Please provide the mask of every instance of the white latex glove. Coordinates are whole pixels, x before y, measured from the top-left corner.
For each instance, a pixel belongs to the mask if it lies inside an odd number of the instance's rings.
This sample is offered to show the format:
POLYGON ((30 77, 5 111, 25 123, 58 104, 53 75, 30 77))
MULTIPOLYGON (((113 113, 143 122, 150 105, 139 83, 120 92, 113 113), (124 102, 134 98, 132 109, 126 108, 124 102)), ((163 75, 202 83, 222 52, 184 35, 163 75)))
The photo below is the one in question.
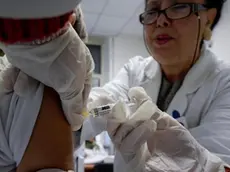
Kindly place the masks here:
POLYGON ((145 170, 151 172, 183 172, 187 171, 196 172, 213 172, 224 171, 224 165, 221 159, 211 153, 199 144, 186 128, 185 128, 178 122, 166 113, 162 113, 161 117, 158 120, 157 124, 157 129, 154 134, 149 138, 147 142, 148 148, 151 154, 151 158, 146 162, 145 170))
MULTIPOLYGON (((106 131, 107 119, 103 117, 97 117, 89 116, 85 119, 81 132, 81 144, 86 140, 92 139, 93 138, 104 131, 106 131)), ((107 92, 102 88, 98 87, 97 88, 93 88, 90 93, 87 106, 88 111, 90 111, 93 109, 104 105, 111 104, 111 105, 116 103, 115 99, 107 92)))
MULTIPOLYGON (((67 31, 62 35, 55 39, 45 44, 41 45, 1 45, 1 47, 4 51, 10 63, 14 66, 23 71, 23 75, 27 75, 32 77, 48 86, 53 88, 60 96, 61 101, 64 112, 68 121, 71 125, 73 130, 75 131, 79 129, 83 123, 84 117, 82 114, 83 111, 86 107, 87 100, 91 87, 91 82, 92 74, 94 67, 94 63, 87 47, 81 40, 71 25, 67 31)), ((23 90, 23 87, 25 87, 27 81, 21 82, 18 86, 19 90, 23 90)), ((26 76, 22 78, 27 78, 26 76)))
POLYGON ((131 89, 128 94, 131 100, 136 103, 137 109, 133 111, 130 110, 126 104, 122 102, 118 102, 113 108, 111 113, 107 119, 107 130, 110 136, 112 141, 114 144, 117 151, 115 158, 115 169, 122 165, 122 171, 139 171, 139 169, 143 169, 143 163, 147 158, 148 153, 147 146, 146 142, 151 135, 156 131, 157 125, 155 121, 159 118, 159 114, 157 111, 157 107, 152 103, 150 99, 145 92, 143 88, 137 87, 131 89), (120 162, 122 157, 127 167, 127 168, 123 166, 120 162))
POLYGON ((101 87, 96 87, 92 88, 91 92, 90 92, 87 104, 87 108, 89 112, 90 111, 95 108, 101 106, 109 104, 114 104, 116 103, 116 99, 114 98, 113 97, 111 94, 101 87))
POLYGON ((111 115, 111 120, 108 120, 108 126, 107 126, 111 139, 118 151, 115 157, 115 171, 132 171, 139 172, 143 171, 156 172, 186 172, 184 171, 199 172, 203 171, 211 172, 224 171, 224 167, 222 161, 216 156, 212 154, 200 145, 192 136, 187 129, 186 129, 178 122, 166 113, 160 111, 154 103, 152 102, 143 89, 137 87, 130 90, 129 95, 139 106, 139 107, 135 113, 125 121, 117 122, 116 115, 123 112, 124 117, 127 113, 123 110, 119 110, 121 106, 118 107, 114 106, 114 111, 111 115))
MULTIPOLYGON (((120 152, 121 152, 124 159, 127 163, 131 161, 135 156, 139 149, 143 146, 146 141, 155 131, 157 126, 154 120, 148 120, 144 121, 142 120, 138 121, 134 120, 123 120, 115 118, 109 118, 107 124, 107 130, 111 139, 114 144, 116 149, 120 152)), ((117 112, 113 114, 119 113, 119 116, 124 115, 122 116, 126 116, 126 112, 123 111, 121 107, 122 106, 122 102, 118 102, 115 106, 113 110, 117 112)), ((138 113, 137 111, 136 114, 138 113)), ((157 115, 156 118, 158 117, 157 115)))

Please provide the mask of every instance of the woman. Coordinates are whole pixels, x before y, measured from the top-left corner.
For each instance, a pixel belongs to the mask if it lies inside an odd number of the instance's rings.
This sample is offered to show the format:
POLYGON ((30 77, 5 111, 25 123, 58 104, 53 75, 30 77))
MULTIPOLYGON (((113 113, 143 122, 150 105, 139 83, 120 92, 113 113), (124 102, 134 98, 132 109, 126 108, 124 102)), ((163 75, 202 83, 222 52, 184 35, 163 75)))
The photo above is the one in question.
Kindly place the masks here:
MULTIPOLYGON (((169 127, 158 127, 158 121, 153 119, 144 121, 130 125, 123 122, 116 126, 112 126, 112 119, 119 115, 116 108, 113 116, 108 118, 108 122, 107 129, 114 144, 117 150, 115 161, 115 171, 224 171, 224 162, 230 164, 230 72, 230 68, 216 58, 216 56, 205 46, 205 41, 209 41, 211 37, 211 31, 217 24, 221 15, 223 1, 209 0, 178 0, 174 1, 168 0, 147 0, 145 3, 145 12, 140 15, 140 21, 144 26, 144 36, 147 49, 152 57, 147 58, 137 57, 133 58, 123 67, 114 80, 111 81, 102 88, 94 88, 91 93, 89 106, 101 105, 107 101, 115 102, 121 98, 129 102, 129 90, 133 87, 140 86, 144 88, 148 95, 161 111, 165 111, 168 115, 163 118, 165 123, 169 123, 169 127), (184 125, 184 127, 177 122, 171 116, 172 116, 184 125), (147 144, 147 148, 142 149, 143 144, 147 144), (157 123, 156 131, 149 126, 154 127, 157 123), (103 94, 101 98, 99 93, 103 94), (147 121, 153 121, 151 124, 147 121)), ((146 116, 146 112, 141 115, 146 116)))
POLYGON ((57 0, 48 2, 53 6, 44 6, 44 1, 39 1, 34 5, 35 2, 28 1, 23 4, 16 1, 12 7, 12 2, 4 1, 4 7, 0 6, 0 22, 2 25, 0 33, 0 46, 7 56, 1 59, 0 122, 0 172, 6 172, 12 171, 21 172, 37 171, 48 172, 59 172, 63 171, 74 170, 73 149, 72 131, 81 127, 83 116, 72 112, 82 111, 90 86, 88 79, 90 80, 93 68, 93 63, 88 50, 70 24, 74 8, 81 1, 77 0, 57 0), (17 28, 16 32, 11 28, 17 28), (73 60, 75 63, 70 64, 73 60))

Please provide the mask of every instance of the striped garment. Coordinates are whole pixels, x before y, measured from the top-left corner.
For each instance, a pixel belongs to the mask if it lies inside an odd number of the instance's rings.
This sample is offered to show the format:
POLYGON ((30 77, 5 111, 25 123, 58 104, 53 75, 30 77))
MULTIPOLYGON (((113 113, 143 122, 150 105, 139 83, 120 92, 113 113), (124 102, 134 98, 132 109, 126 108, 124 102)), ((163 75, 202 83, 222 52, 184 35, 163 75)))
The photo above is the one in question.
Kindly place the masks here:
POLYGON ((0 41, 7 44, 24 43, 31 42, 35 40, 39 40, 44 39, 47 37, 49 37, 53 34, 57 33, 60 29, 64 28, 68 22, 70 15, 74 12, 70 12, 63 15, 51 18, 41 19, 20 19, 22 20, 16 19, 6 19, 0 18, 0 41))
POLYGON ((230 172, 230 168, 226 167, 225 168, 225 172, 230 172))

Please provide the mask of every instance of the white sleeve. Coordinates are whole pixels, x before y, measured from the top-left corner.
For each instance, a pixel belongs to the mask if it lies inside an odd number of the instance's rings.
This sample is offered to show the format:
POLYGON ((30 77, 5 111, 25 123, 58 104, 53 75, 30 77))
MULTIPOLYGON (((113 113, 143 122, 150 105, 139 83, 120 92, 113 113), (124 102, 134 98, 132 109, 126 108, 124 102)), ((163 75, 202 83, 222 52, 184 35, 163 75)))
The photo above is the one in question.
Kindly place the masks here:
MULTIPOLYGON (((42 102, 44 85, 37 81, 31 78, 25 81, 28 87, 22 90, 25 91, 18 94, 13 90, 18 86, 16 86, 18 82, 25 82, 20 79, 19 71, 12 68, 5 73, 6 74, 4 79, 3 75, 5 75, 1 71, 1 80, 0 85, 1 89, 0 96, 0 119, 3 123, 0 123, 0 127, 4 133, 6 143, 3 149, 3 153, 9 158, 4 163, 0 162, 0 172, 2 167, 3 166, 7 166, 12 165, 11 162, 16 167, 20 162, 23 156, 28 144, 34 128, 40 108, 42 102)), ((0 161, 1 159, 1 152, 0 154, 0 161)), ((3 139, 1 139, 2 144, 3 139)))
POLYGON ((100 95, 109 95, 112 100, 116 101, 121 98, 121 99, 128 100, 128 92, 130 88, 135 86, 139 86, 140 82, 142 79, 144 75, 144 69, 149 62, 149 59, 138 56, 131 58, 128 63, 124 65, 115 77, 109 82, 102 87, 101 88, 97 88, 97 87, 92 89, 90 94, 89 101, 95 101, 93 100, 97 98, 95 97, 100 97, 100 95))
MULTIPOLYGON (((114 79, 103 86, 103 90, 109 94, 114 100, 118 100, 120 98, 127 100, 128 98, 128 91, 130 87, 130 76, 131 70, 130 72, 129 64, 126 64, 118 73, 114 79)), ((92 90, 92 92, 97 91, 97 88, 96 88, 92 90)))
POLYGON ((219 157, 228 164, 230 165, 230 110, 230 84, 228 81, 229 76, 226 76, 223 82, 226 82, 224 83, 220 83, 220 84, 223 88, 217 94, 212 102, 211 106, 209 108, 208 112, 202 116, 201 122, 199 126, 190 130, 191 133, 196 140, 204 147, 211 152, 219 157))
POLYGON ((14 156, 14 160, 18 166, 23 156, 28 144, 34 128, 40 109, 41 104, 42 102, 44 85, 43 84, 39 84, 36 89, 27 94, 29 95, 25 97, 20 97, 14 93, 12 97, 10 109, 8 116, 9 121, 8 122, 8 131, 9 143, 10 149, 11 149, 14 156))

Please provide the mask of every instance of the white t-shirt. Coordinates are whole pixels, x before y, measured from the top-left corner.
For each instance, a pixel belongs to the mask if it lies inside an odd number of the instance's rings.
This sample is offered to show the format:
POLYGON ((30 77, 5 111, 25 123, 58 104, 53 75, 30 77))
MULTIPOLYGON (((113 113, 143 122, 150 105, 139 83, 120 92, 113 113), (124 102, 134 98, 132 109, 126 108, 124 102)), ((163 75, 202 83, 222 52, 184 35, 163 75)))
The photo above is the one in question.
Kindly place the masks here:
POLYGON ((44 85, 35 80, 30 77, 30 83, 29 85, 30 89, 24 88, 24 92, 17 94, 17 84, 20 80, 19 70, 11 66, 8 62, 5 57, 0 58, 0 119, 0 172, 6 172, 13 171, 17 167, 21 160, 23 156, 28 144, 39 112, 42 100, 43 94, 44 85))

